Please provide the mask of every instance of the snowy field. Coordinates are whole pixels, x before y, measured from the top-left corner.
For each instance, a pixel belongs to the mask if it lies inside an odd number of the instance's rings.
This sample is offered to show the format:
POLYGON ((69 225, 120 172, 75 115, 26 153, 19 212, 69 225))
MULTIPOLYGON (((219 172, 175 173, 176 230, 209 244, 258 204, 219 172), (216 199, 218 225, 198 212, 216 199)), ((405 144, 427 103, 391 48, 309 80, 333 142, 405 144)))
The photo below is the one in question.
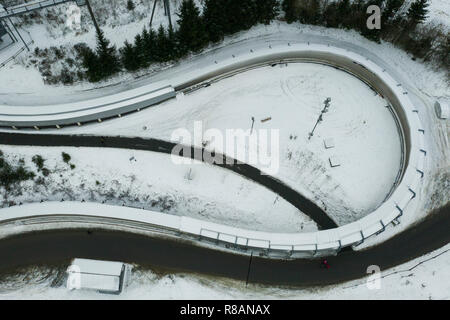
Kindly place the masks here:
POLYGON ((373 289, 374 283, 368 278, 352 281, 333 286, 299 289, 292 289, 255 285, 233 280, 186 274, 163 274, 135 267, 130 285, 120 296, 99 294, 94 292, 84 291, 68 291, 58 279, 58 269, 52 268, 33 267, 16 274, 0 279, 0 299, 140 299, 271 299, 343 299, 347 300, 360 299, 401 299, 446 300, 450 299, 450 275, 448 266, 450 262, 450 245, 404 264, 381 272, 380 289, 373 289), (369 279, 369 288, 367 285, 369 279))
POLYGON ((450 2, 446 0, 431 0, 429 8, 428 21, 431 21, 432 23, 441 24, 447 27, 448 28, 450 28, 450 2))
MULTIPOLYGON (((179 98, 122 118, 106 121, 100 124, 86 125, 81 128, 71 127, 58 131, 66 133, 91 133, 95 134, 150 137, 169 140, 176 129, 185 128, 193 134, 195 121, 201 121, 203 132, 209 129, 219 129, 225 138, 227 129, 251 130, 253 116, 255 121, 253 134, 258 135, 259 129, 279 130, 280 169, 274 175, 323 207, 338 224, 344 224, 360 218, 376 209, 390 191, 400 167, 400 140, 392 114, 386 106, 388 102, 378 95, 362 82, 349 74, 328 66, 306 63, 291 63, 248 71, 220 81, 212 85, 179 98), (308 141, 308 136, 324 106, 323 102, 327 97, 331 97, 331 106, 318 126, 312 139, 308 141), (328 160, 336 156, 342 165, 332 168, 328 160), (324 140, 332 138, 335 148, 325 149, 324 140)), ((202 141, 208 149, 226 153, 223 146, 205 137, 202 141)))
POLYGON ((317 230, 316 224, 308 217, 283 199, 260 185, 227 170, 200 163, 189 165, 176 165, 172 163, 169 155, 144 151, 104 149, 100 150, 93 148, 51 148, 0 146, 7 160, 13 163, 23 159, 26 167, 38 174, 34 181, 27 181, 11 191, 1 190, 0 201, 4 207, 11 202, 18 203, 67 200, 83 200, 136 207, 178 215, 188 216, 208 221, 255 230, 279 232, 308 232, 317 230), (48 176, 38 173, 31 157, 39 153, 45 159, 44 166, 51 172, 48 176), (62 152, 68 153, 72 158, 69 163, 62 162, 62 152), (75 166, 72 170, 69 165, 75 166))

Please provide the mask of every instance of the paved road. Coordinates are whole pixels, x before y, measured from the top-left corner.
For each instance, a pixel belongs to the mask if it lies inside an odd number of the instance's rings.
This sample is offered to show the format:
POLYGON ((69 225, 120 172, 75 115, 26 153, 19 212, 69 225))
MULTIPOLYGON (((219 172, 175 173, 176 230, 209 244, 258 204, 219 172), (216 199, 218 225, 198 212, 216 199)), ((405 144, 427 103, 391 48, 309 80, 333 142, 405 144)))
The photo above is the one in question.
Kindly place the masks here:
MULTIPOLYGON (((174 143, 161 140, 153 139, 118 137, 106 137, 83 135, 60 135, 38 134, 4 133, 0 133, 0 144, 15 145, 54 146, 97 147, 120 148, 138 150, 144 150, 170 154, 175 145, 174 143)), ((314 220, 320 229, 328 229, 337 227, 336 223, 319 207, 296 191, 277 179, 267 175, 262 175, 260 170, 247 164, 237 163, 230 165, 224 159, 223 164, 216 164, 219 166, 233 171, 264 186, 279 195, 313 220, 314 220)), ((197 153, 191 147, 191 157, 194 158, 197 153)))
POLYGON ((331 266, 329 270, 321 269, 317 260, 298 260, 284 261, 255 257, 251 259, 247 256, 234 254, 198 247, 182 241, 155 239, 138 235, 119 232, 92 230, 88 233, 82 230, 37 232, 4 239, 0 241, 0 272, 10 272, 18 267, 40 264, 67 264, 70 258, 79 257, 123 261, 136 263, 168 272, 189 272, 228 277, 244 281, 248 279, 249 283, 297 286, 326 285, 363 277, 369 265, 378 265, 383 270, 408 261, 450 243, 450 203, 426 220, 378 246, 361 252, 346 251, 328 259, 331 266))

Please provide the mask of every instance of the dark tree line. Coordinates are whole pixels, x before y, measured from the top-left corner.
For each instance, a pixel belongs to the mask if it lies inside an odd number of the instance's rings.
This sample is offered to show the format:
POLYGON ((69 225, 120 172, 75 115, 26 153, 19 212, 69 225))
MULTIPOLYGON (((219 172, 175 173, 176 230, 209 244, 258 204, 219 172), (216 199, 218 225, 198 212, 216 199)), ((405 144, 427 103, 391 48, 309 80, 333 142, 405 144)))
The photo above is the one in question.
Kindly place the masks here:
POLYGON ((399 11, 406 0, 339 0, 335 1, 319 0, 283 0, 282 8, 285 13, 284 19, 289 23, 296 21, 306 24, 318 25, 335 28, 353 29, 369 39, 378 42, 382 39, 390 42, 404 49, 415 57, 428 61, 432 60, 436 62, 446 70, 450 70, 450 35, 435 26, 427 26, 422 24, 426 19, 428 11, 429 0, 415 0, 404 14, 399 11), (369 5, 378 5, 381 9, 381 29, 368 29, 366 23, 368 18, 367 9, 369 5))
POLYGON ((177 14, 178 29, 165 28, 161 26, 156 30, 146 28, 132 40, 127 40, 119 50, 112 46, 102 33, 97 34, 97 46, 95 50, 86 47, 81 54, 88 79, 93 82, 99 81, 114 74, 123 69, 130 71, 135 71, 153 64, 176 60, 192 52, 198 52, 211 43, 219 42, 227 35, 246 30, 259 23, 269 24, 278 13, 278 0, 204 0, 202 13, 192 0, 184 0, 181 4, 177 14))

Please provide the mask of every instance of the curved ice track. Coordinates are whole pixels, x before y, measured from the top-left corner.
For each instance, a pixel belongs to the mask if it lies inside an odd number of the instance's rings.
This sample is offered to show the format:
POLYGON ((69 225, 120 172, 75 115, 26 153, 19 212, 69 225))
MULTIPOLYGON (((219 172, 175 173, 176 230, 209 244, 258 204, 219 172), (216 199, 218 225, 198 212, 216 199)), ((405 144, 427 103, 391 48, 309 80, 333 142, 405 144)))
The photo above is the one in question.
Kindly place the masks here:
MULTIPOLYGON (((80 123, 86 121, 95 121, 133 111, 137 111, 153 103, 159 99, 163 100, 175 95, 176 91, 194 89, 222 77, 263 65, 292 60, 321 63, 333 66, 349 72, 365 82, 390 102, 392 111, 400 126, 404 153, 402 170, 397 177, 397 185, 387 200, 376 210, 362 219, 340 227, 311 233, 268 233, 229 227, 193 219, 177 231, 182 235, 221 244, 230 249, 250 249, 270 257, 300 257, 332 254, 345 247, 361 243, 368 237, 384 231, 389 224, 397 221, 406 211, 421 185, 423 176, 426 153, 424 134, 417 111, 408 98, 408 92, 380 66, 368 59, 348 50, 324 45, 290 43, 282 45, 272 46, 229 57, 221 61, 214 61, 204 68, 176 75, 170 80, 170 84, 154 84, 150 93, 141 88, 99 99, 70 104, 33 107, 7 106, 0 106, 0 125, 14 127, 41 127, 80 123), (128 101, 127 94, 131 95, 128 101)), ((33 216, 26 208, 30 206, 2 209, 2 215, 12 215, 9 221, 15 217, 21 221, 33 216)), ((83 209, 68 212, 65 206, 58 205, 51 210, 57 217, 63 211, 69 216, 83 215, 83 209)), ((97 204, 97 212, 105 212, 101 204, 97 204)), ((164 222, 157 224, 162 229, 167 227, 164 222)), ((97 215, 88 215, 92 218, 97 215)))

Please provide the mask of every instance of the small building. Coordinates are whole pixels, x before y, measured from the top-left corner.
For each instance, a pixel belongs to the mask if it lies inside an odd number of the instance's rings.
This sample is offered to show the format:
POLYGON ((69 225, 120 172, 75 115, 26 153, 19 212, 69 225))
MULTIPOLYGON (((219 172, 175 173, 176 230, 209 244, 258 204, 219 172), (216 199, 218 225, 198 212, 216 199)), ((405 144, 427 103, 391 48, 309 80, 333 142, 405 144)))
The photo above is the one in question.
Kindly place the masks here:
POLYGON ((116 294, 120 294, 127 285, 130 279, 131 271, 131 266, 127 264, 120 262, 106 261, 75 258, 67 270, 68 275, 67 282, 67 288, 70 290, 78 289, 93 290, 101 293, 116 294))
POLYGON ((450 116, 450 107, 448 103, 441 101, 436 101, 435 104, 435 111, 438 118, 443 119, 448 119, 450 116))

